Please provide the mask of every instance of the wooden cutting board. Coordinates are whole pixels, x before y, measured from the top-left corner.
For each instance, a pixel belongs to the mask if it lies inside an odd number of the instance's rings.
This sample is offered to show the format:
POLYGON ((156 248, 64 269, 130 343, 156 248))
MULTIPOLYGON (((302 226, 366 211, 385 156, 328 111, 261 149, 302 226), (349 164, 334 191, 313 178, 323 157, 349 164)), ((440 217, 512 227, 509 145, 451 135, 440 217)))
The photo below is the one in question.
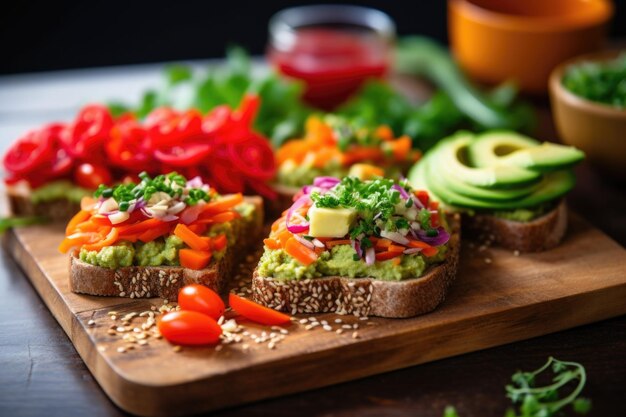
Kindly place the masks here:
MULTIPOLYGON (((463 246, 459 272, 445 302, 433 313, 412 319, 360 319, 330 314, 316 315, 317 321, 326 320, 333 330, 324 330, 321 325, 308 330, 298 320, 281 332, 243 322, 242 342, 225 345, 220 348, 184 348, 178 351, 162 339, 148 337, 143 345, 126 343, 112 326, 123 326, 120 318, 130 312, 147 312, 162 305, 162 299, 138 300, 77 295, 69 292, 67 276, 68 259, 55 250, 64 233, 59 227, 39 226, 7 232, 4 241, 7 250, 12 254, 73 343, 93 375, 110 398, 123 409, 138 415, 158 416, 191 414, 319 387, 533 337, 616 316, 626 313, 626 250, 581 219, 573 216, 564 244, 553 250, 539 254, 515 256, 507 250, 463 246), (250 335, 261 337, 263 331, 285 338, 270 349, 269 341, 255 344, 250 335), (128 344, 135 348, 120 353, 128 344), (109 314, 112 310, 117 312, 115 321, 109 314)), ((130 335, 146 321, 146 317, 134 317, 128 328, 130 335)))

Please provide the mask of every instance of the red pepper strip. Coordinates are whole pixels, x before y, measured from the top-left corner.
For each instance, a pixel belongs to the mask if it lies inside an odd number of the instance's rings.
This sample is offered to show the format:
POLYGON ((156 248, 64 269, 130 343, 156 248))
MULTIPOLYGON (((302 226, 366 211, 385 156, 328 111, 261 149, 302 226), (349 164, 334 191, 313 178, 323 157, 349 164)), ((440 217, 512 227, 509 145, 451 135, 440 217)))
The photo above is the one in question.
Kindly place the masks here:
POLYGON ((266 325, 276 325, 287 324, 291 322, 291 317, 272 309, 265 307, 247 299, 241 297, 231 292, 229 295, 229 301, 230 307, 242 316, 254 322, 266 325))
POLYGON ((152 241, 162 236, 167 235, 170 233, 171 228, 169 224, 165 223, 157 227, 149 229, 145 231, 138 236, 138 240, 139 240, 145 243, 152 241))
POLYGON ((375 254, 376 261, 384 261, 398 257, 402 255, 402 252, 397 252, 387 251, 385 252, 380 252, 375 254))

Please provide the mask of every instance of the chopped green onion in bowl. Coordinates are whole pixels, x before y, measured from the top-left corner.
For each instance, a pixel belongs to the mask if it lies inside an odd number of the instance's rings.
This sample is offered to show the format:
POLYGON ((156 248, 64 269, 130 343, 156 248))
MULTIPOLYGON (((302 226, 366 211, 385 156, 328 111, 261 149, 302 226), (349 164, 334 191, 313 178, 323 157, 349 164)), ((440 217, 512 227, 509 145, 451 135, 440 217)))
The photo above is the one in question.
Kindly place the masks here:
POLYGON ((567 68, 563 77, 562 83, 565 88, 576 95, 589 100, 621 109, 626 109, 626 52, 622 52, 617 58, 607 61, 586 61, 574 64, 567 68))

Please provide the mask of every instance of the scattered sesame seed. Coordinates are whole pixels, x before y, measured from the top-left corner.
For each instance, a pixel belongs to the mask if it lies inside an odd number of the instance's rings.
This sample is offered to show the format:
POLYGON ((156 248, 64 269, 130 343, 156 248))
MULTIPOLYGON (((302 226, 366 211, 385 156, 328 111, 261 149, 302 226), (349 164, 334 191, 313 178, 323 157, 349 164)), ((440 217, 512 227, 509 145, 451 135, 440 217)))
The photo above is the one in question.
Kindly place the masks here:
POLYGON ((517 257, 518 256, 520 255, 520 251, 518 250, 514 250, 513 253, 513 255, 517 257))
POLYGON ((97 347, 98 351, 102 352, 106 351, 107 348, 105 347, 107 346, 101 345, 97 347))
POLYGON ((486 258, 485 257, 484 262, 488 264, 492 263, 492 259, 488 258, 486 258))
POLYGON ((366 320, 369 320, 369 317, 367 316, 362 316, 358 318, 360 319, 358 320, 364 320, 362 321, 366 320))
POLYGON ((125 353, 126 352, 126 348, 124 347, 118 347, 117 350, 117 352, 121 353, 125 353))
POLYGON ((359 335, 357 331, 354 331, 352 334, 352 338, 354 339, 358 339, 359 337, 359 335))
POLYGON ((333 330, 331 326, 326 324, 327 325, 323 325, 323 329, 327 331, 331 331, 333 330))
POLYGON ((306 324, 308 321, 309 320, 305 318, 298 321, 300 322, 298 323, 302 324, 306 324))
POLYGON ((343 322, 342 321, 341 319, 335 319, 335 323, 339 324, 343 322))
POLYGON ((270 349, 274 349, 275 347, 275 343, 274 341, 270 341, 268 344, 268 348, 270 349))
POLYGON ((93 320, 89 320, 87 323, 88 326, 93 326, 97 323, 93 320))
POLYGON ((173 346, 172 350, 175 352, 180 352, 182 349, 182 347, 178 345, 174 345, 176 346, 173 346))
POLYGON ((343 329, 339 328, 341 329, 337 329, 336 332, 337 334, 341 334, 343 333, 343 329))
POLYGON ((223 345, 218 345, 216 346, 215 346, 214 350, 217 352, 222 350, 223 349, 223 345))

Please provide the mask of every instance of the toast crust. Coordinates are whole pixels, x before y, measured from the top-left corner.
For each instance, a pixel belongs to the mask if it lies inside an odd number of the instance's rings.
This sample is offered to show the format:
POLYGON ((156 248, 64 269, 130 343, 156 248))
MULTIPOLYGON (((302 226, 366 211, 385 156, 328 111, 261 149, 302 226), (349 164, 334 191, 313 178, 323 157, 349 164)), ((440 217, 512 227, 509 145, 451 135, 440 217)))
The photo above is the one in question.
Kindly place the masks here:
POLYGON ((255 206, 254 220, 245 227, 236 228, 236 244, 227 248, 223 257, 217 262, 202 270, 194 270, 178 266, 161 266, 155 267, 131 266, 114 269, 95 266, 82 261, 77 257, 78 251, 70 254, 69 269, 70 288, 73 292, 92 295, 137 298, 161 297, 167 299, 176 299, 179 291, 183 286, 191 284, 202 284, 218 292, 224 288, 231 275, 234 267, 241 258, 245 256, 249 248, 259 243, 263 232, 263 203, 261 197, 245 197, 245 201, 255 206))
POLYGON ((561 200, 555 208, 542 216, 530 222, 520 222, 499 218, 492 215, 478 214, 473 216, 463 215, 463 225, 470 235, 481 235, 493 236, 493 242, 504 248, 524 252, 538 252, 550 249, 559 245, 566 232, 568 215, 567 206, 565 200, 561 200))
POLYGON ((45 217, 54 222, 67 222, 74 214, 80 210, 80 204, 66 199, 56 199, 43 202, 33 203, 29 195, 22 192, 14 187, 8 186, 6 190, 11 213, 16 216, 32 216, 45 217))
POLYGON ((252 289, 253 300, 268 307, 293 314, 300 313, 325 313, 352 314, 356 316, 375 316, 391 318, 405 318, 427 313, 435 309, 445 298, 449 286, 456 276, 460 247, 460 217, 456 214, 450 221, 452 229, 446 260, 441 264, 432 267, 421 277, 397 281, 386 281, 369 278, 354 278, 333 276, 301 280, 281 280, 260 276, 256 269, 253 274, 252 289))

